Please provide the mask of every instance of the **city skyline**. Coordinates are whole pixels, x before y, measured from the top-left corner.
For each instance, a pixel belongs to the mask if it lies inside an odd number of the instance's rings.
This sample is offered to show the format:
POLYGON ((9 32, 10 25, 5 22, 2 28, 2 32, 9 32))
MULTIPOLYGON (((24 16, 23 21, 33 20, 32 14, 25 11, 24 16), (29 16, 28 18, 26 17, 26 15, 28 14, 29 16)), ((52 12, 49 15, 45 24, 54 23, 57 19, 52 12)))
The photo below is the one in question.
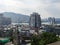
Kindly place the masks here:
POLYGON ((59 7, 60 3, 60 0, 0 0, 0 12, 12 12, 25 14, 31 16, 29 15, 33 12, 38 12, 41 16, 42 18, 53 17, 60 18, 60 5, 59 7))

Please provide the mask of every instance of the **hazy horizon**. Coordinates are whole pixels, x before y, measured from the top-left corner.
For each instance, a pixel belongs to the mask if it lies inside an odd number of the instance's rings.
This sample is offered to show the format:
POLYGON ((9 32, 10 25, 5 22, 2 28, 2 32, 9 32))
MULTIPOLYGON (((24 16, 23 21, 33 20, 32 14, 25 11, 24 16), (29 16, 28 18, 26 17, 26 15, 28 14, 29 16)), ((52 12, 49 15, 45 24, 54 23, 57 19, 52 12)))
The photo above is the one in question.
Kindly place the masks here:
POLYGON ((40 14, 42 18, 53 17, 60 18, 60 0, 0 0, 0 13, 5 12, 9 12, 20 13, 18 14, 22 13, 21 14, 29 15, 34 12, 36 12, 40 14))

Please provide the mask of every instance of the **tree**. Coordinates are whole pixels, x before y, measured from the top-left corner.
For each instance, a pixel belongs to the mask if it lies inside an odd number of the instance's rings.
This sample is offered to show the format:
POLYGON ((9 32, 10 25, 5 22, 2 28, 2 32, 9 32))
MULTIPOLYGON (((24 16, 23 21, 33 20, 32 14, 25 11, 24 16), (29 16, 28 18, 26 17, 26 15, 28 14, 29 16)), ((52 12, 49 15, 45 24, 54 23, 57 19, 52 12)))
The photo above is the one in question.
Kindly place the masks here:
POLYGON ((33 35, 31 41, 31 45, 45 45, 51 43, 58 41, 55 33, 53 32, 45 32, 43 33, 41 34, 43 35, 33 35))

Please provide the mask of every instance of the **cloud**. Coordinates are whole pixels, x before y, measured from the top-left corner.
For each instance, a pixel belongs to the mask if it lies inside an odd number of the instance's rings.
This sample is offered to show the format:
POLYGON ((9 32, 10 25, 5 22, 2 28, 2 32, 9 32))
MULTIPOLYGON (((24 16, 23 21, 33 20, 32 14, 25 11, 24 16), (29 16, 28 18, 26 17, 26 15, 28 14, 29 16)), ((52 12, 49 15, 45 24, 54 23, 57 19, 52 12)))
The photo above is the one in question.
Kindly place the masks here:
POLYGON ((42 16, 40 17, 45 18, 50 16, 53 17, 51 16, 57 17, 59 17, 60 13, 59 14, 60 10, 60 0, 0 0, 0 12, 10 12, 8 11, 12 12, 21 13, 28 15, 29 15, 33 12, 37 12, 42 16), (57 16, 55 16, 55 15, 56 15, 57 16))
POLYGON ((60 0, 51 0, 51 3, 60 3, 60 0))
POLYGON ((59 17, 60 19, 60 9, 54 6, 51 6, 47 8, 46 11, 48 11, 51 15, 51 17, 55 17, 58 18, 59 17))
POLYGON ((60 2, 59 4, 60 0, 50 0, 51 3, 48 4, 51 4, 44 9, 48 12, 49 12, 50 16, 53 17, 60 18, 60 2))
POLYGON ((60 0, 40 0, 44 3, 60 3, 60 0))

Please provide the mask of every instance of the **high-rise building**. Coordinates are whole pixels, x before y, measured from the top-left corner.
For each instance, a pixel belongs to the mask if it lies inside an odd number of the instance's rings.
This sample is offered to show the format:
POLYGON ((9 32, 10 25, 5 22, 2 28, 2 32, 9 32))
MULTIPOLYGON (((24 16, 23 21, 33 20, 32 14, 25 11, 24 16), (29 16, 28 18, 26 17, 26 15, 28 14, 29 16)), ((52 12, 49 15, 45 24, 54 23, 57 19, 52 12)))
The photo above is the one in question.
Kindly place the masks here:
POLYGON ((39 14, 35 12, 32 14, 31 14, 30 18, 30 22, 29 22, 31 29, 36 30, 40 28, 41 26, 41 18, 39 14))
POLYGON ((6 17, 5 18, 1 12, 0 17, 0 25, 7 25, 11 24, 11 18, 6 17))
POLYGON ((51 25, 54 25, 55 23, 55 18, 53 17, 49 17, 48 20, 51 25))

